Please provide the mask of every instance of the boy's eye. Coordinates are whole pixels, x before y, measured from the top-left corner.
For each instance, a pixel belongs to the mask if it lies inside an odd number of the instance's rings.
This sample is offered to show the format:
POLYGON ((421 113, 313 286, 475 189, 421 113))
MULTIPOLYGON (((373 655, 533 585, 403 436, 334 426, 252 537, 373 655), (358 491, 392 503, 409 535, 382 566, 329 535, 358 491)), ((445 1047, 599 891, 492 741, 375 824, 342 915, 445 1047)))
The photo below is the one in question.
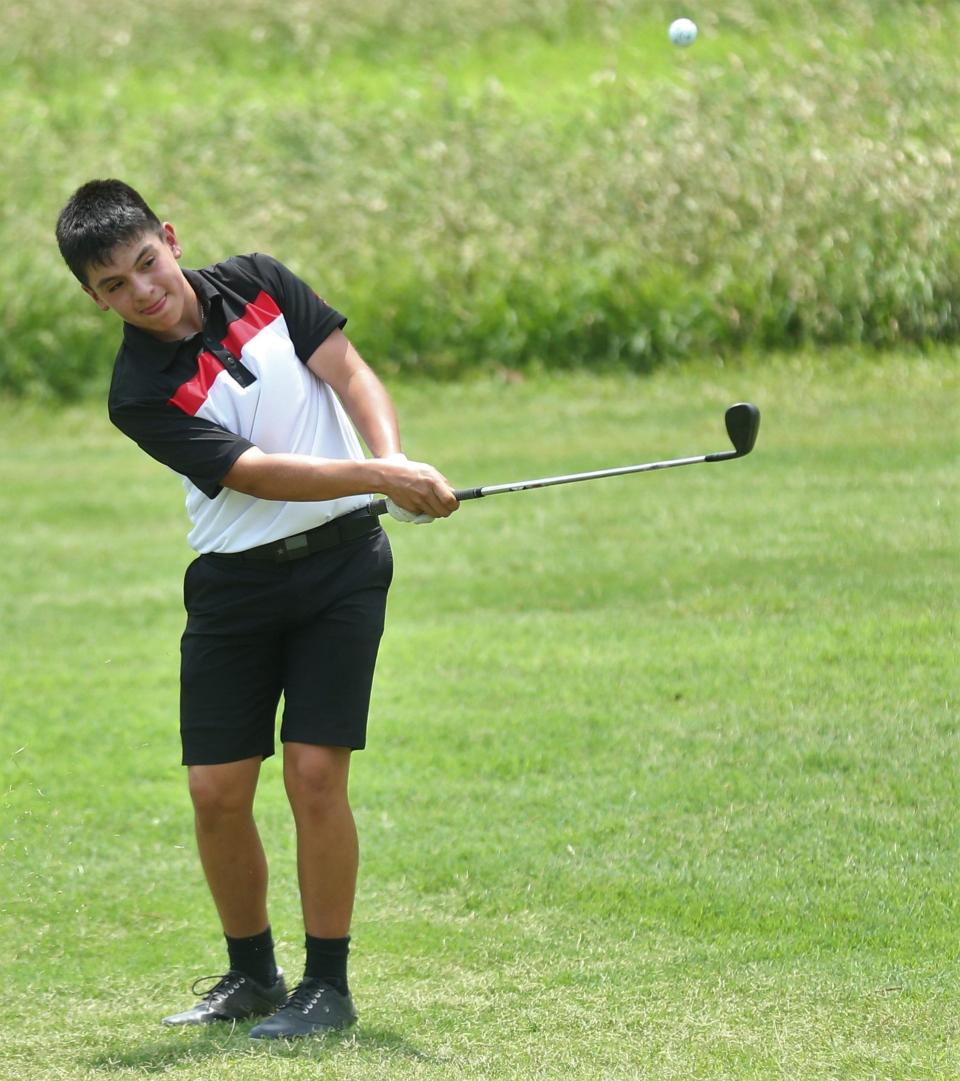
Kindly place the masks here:
POLYGON ((122 283, 118 282, 115 282, 108 287, 108 292, 113 293, 117 291, 121 287, 122 283))

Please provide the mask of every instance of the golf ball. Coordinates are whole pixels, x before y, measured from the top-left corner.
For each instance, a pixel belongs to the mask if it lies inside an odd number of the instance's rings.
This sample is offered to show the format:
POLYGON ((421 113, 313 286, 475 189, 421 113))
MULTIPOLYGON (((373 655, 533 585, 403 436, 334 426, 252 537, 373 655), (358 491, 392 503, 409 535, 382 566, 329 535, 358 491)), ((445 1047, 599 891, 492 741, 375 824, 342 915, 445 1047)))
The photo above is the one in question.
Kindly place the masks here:
POLYGON ((691 20, 687 18, 678 18, 670 24, 668 33, 670 41, 675 45, 683 47, 689 46, 696 40, 698 32, 696 24, 691 20))

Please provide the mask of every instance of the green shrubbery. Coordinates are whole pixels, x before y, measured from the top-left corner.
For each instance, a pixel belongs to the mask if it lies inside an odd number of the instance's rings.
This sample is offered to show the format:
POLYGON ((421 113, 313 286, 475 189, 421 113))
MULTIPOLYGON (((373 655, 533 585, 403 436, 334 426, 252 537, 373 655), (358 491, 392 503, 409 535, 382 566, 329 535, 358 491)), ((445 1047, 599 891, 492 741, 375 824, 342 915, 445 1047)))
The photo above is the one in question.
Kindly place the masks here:
POLYGON ((378 366, 457 375, 479 366, 624 365, 638 370, 706 352, 844 342, 876 345, 953 340, 960 336, 960 195, 955 161, 958 16, 952 5, 742 1, 702 20, 701 41, 685 52, 665 44, 669 5, 632 3, 492 2, 267 5, 261 0, 207 5, 202 24, 184 2, 156 10, 121 4, 85 4, 60 18, 41 3, 17 9, 4 47, 13 76, 4 92, 6 293, 0 388, 68 395, 106 380, 118 329, 79 297, 52 244, 52 221, 73 186, 94 175, 122 175, 180 227, 189 266, 241 250, 267 249, 291 264, 351 317, 351 334, 378 366))

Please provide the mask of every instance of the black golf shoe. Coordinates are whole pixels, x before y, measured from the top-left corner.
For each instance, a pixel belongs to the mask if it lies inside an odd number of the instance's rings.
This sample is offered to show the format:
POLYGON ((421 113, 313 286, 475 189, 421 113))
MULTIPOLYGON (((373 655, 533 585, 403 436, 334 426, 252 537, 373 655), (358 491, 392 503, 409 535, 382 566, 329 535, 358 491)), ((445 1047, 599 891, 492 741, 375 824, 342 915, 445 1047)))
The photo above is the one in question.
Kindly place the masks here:
MULTIPOLYGON (((224 1021, 239 1021, 271 1014, 287 1000, 287 991, 282 972, 278 972, 276 981, 270 986, 262 985, 245 974, 231 970, 202 995, 202 1000, 188 1010, 163 1019, 163 1024, 173 1026, 205 1024, 224 1021)), ((193 986, 193 993, 198 995, 197 984, 203 981, 197 980, 193 986)))
POLYGON ((348 1027, 358 1019, 351 996, 342 994, 329 985, 319 980, 305 978, 294 991, 287 1002, 271 1017, 255 1026, 249 1034, 252 1039, 296 1038, 321 1034, 348 1027))

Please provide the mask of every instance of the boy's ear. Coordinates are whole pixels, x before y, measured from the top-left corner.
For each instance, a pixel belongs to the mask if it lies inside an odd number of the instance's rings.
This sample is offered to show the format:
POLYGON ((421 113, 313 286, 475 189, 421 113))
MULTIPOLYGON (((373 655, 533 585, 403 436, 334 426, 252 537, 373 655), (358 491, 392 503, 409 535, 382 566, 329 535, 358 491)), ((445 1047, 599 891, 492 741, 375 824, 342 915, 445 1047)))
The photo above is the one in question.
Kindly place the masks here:
POLYGON ((109 305, 104 302, 93 289, 86 285, 82 285, 83 290, 96 304, 102 311, 110 311, 109 305))
POLYGON ((163 222, 162 227, 164 240, 171 251, 175 259, 180 260, 182 253, 182 249, 175 232, 173 225, 169 222, 163 222))

